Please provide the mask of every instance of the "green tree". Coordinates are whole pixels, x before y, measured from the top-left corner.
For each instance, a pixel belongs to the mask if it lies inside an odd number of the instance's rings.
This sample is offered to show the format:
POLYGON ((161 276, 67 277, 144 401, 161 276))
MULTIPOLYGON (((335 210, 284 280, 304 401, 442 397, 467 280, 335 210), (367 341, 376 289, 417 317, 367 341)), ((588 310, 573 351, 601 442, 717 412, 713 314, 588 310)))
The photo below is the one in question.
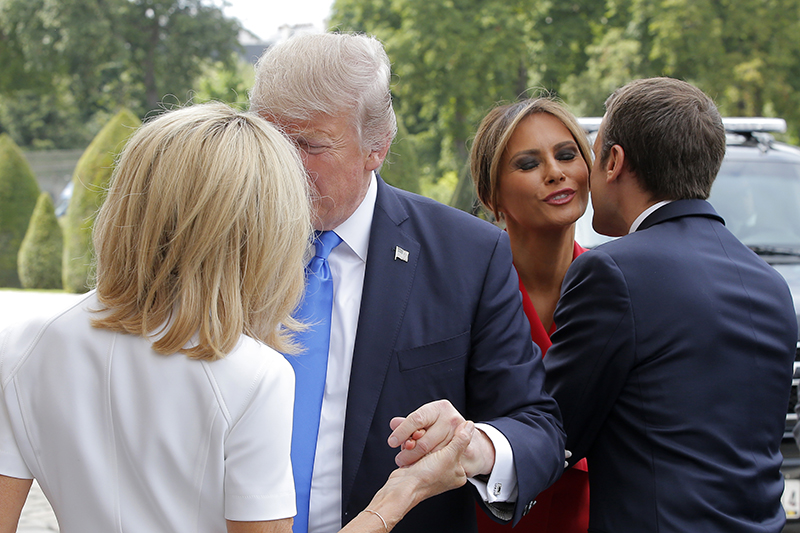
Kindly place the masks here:
POLYGON ((60 289, 62 285, 62 269, 63 239, 62 230, 55 215, 53 203, 48 192, 42 192, 39 196, 29 225, 18 254, 18 270, 21 283, 24 288, 51 289, 60 289))
POLYGON ((335 0, 330 25, 332 29, 372 33, 384 43, 393 65, 395 109, 415 141, 424 183, 434 183, 437 176, 461 176, 451 203, 468 210, 472 205, 467 172, 463 171, 468 143, 482 115, 497 102, 506 101, 543 89, 562 98, 577 114, 602 114, 605 98, 618 87, 638 77, 671 76, 692 82, 713 97, 724 115, 778 115, 787 119, 792 139, 800 138, 800 0, 574 0, 567 2, 520 0, 335 0))
POLYGON ((140 117, 158 108, 162 99, 181 104, 189 99, 198 79, 211 68, 237 72, 240 23, 224 16, 221 9, 207 0, 1 0, 0 7, 0 112, 0 130, 9 131, 20 145, 35 146, 28 136, 34 134, 39 146, 69 147, 97 133, 97 123, 102 124, 120 107, 130 108, 140 117), (15 112, 17 108, 42 109, 33 115, 15 112), (61 135, 64 130, 71 130, 77 134, 72 138, 61 135), (42 116, 47 127, 38 127, 42 116))
POLYGON ((722 3, 717 0, 662 0, 647 9, 658 11, 652 14, 649 29, 652 36, 651 57, 663 64, 663 73, 694 82, 715 99, 724 114, 749 116, 778 114, 788 119, 795 132, 800 131, 800 70, 796 61, 800 52, 800 0, 775 0, 753 1, 731 0, 722 3))
POLYGON ((63 287, 67 291, 79 293, 89 291, 91 284, 91 274, 94 257, 94 251, 92 243, 92 230, 95 216, 105 196, 115 160, 130 135, 141 122, 130 110, 122 110, 109 121, 92 141, 78 162, 72 178, 73 192, 64 220, 63 287))
POLYGON ((588 62, 586 68, 579 72, 568 76, 559 88, 561 97, 570 104, 570 110, 578 116, 602 116, 604 112, 604 102, 612 92, 626 83, 640 76, 642 70, 641 41, 620 28, 613 28, 604 34, 600 42, 587 47, 588 62))
POLYGON ((410 136, 402 121, 402 117, 397 117, 397 123, 398 129, 397 134, 392 144, 389 154, 380 171, 381 177, 393 186, 412 192, 420 193, 420 173, 419 162, 416 149, 416 139, 410 136))
MULTIPOLYGON (((528 71, 530 67, 540 3, 530 0, 398 0, 383 4, 374 0, 337 0, 334 4, 330 25, 336 29, 362 31, 376 35, 385 44, 397 80, 393 88, 396 111, 404 122, 411 136, 421 135, 437 145, 429 152, 438 159, 437 170, 440 175, 462 169, 468 158, 468 141, 486 110, 498 101, 515 99, 525 93, 529 86, 528 71)), ((472 201, 458 207, 471 208, 472 201)))
POLYGON ((601 0, 572 0, 568 2, 542 2, 537 20, 537 34, 531 68, 531 76, 537 85, 557 94, 564 80, 586 68, 590 58, 590 46, 593 41, 594 29, 603 18, 606 12, 605 2, 601 0))
POLYGON ((39 187, 32 170, 19 149, 9 135, 0 133, 0 287, 21 287, 17 269, 17 255, 39 195, 39 187))
POLYGON ((255 71, 252 64, 239 57, 233 69, 225 68, 224 64, 219 62, 204 67, 203 72, 196 81, 196 91, 192 99, 194 102, 221 101, 243 110, 249 108, 248 92, 254 85, 255 71))
POLYGON ((12 98, 0 95, 0 122, 5 128, 7 132, 19 145, 35 149, 70 148, 83 148, 91 141, 94 121, 86 121, 81 115, 71 91, 67 90, 43 94, 35 90, 27 89, 16 91, 12 98))
MULTIPOLYGON (((800 0, 768 0, 760 1, 726 0, 607 0, 600 3, 599 16, 589 23, 591 42, 583 47, 587 60, 585 66, 571 65, 572 70, 554 86, 578 113, 602 114, 602 103, 612 90, 635 78, 664 75, 686 80, 696 85, 714 98, 723 115, 760 115, 785 117, 794 139, 800 134, 800 66, 796 59, 800 53, 800 0)), ((573 40, 573 45, 581 46, 579 38, 573 40)))
POLYGON ((200 0, 126 0, 122 9, 121 32, 131 52, 125 71, 143 88, 142 99, 145 110, 155 109, 164 95, 173 95, 180 102, 184 101, 194 88, 194 80, 202 74, 205 66, 218 61, 227 69, 236 69, 236 54, 241 48, 237 40, 241 27, 237 20, 223 17, 221 8, 207 4, 200 0))
MULTIPOLYGON (((14 78, 8 90, 32 89, 42 95, 64 90, 65 86, 81 97, 75 102, 82 118, 87 119, 104 101, 120 82, 121 68, 128 53, 125 42, 119 38, 120 13, 127 0, 4 0, 0 5, 0 28, 7 40, 8 49, 16 52, 15 58, 25 75, 14 78), (91 12, 91 24, 86 18, 91 12)), ((5 78, 5 71, 0 66, 0 72, 5 78)))

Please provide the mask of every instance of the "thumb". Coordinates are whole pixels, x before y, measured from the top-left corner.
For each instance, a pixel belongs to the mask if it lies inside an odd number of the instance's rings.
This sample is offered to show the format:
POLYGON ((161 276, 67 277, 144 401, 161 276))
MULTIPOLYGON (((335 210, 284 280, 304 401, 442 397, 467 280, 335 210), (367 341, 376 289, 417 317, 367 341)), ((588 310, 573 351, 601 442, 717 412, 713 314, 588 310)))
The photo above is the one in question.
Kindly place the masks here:
POLYGON ((474 423, 466 419, 456 430, 454 435, 451 441, 447 447, 451 448, 452 452, 456 454, 456 457, 460 460, 461 455, 465 452, 470 442, 475 429, 474 423))

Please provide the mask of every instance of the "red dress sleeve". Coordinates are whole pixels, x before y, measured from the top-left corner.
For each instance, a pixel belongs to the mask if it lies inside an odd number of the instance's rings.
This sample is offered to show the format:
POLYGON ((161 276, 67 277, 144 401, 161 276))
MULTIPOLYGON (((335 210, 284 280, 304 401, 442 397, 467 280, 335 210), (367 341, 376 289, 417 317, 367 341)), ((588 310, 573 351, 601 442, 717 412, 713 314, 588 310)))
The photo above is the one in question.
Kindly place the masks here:
MULTIPOLYGON (((589 483, 586 459, 582 460, 564 472, 559 480, 537 496, 536 503, 527 514, 512 531, 526 533, 584 533, 588 530, 589 514, 589 483)), ((550 332, 546 332, 520 278, 519 285, 523 301, 523 310, 530 323, 532 340, 539 346, 544 357, 551 344, 550 337, 557 327, 554 323, 550 332)), ((478 533, 498 533, 511 531, 511 524, 498 524, 486 515, 484 511, 477 509, 478 533)), ((573 259, 587 250, 574 242, 573 259)))

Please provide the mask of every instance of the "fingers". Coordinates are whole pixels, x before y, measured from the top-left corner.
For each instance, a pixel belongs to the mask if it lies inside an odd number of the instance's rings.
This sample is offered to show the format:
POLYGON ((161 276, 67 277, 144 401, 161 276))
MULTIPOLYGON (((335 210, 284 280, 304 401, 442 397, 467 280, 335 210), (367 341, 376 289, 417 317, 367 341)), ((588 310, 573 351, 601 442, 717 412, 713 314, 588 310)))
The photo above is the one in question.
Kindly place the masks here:
POLYGON ((467 475, 461 463, 464 453, 467 449, 472 439, 475 428, 471 421, 465 421, 456 428, 452 439, 445 448, 425 457, 422 461, 411 467, 412 471, 417 469, 420 482, 426 482, 423 486, 423 499, 450 490, 463 486, 467 480, 467 475), (420 472, 421 467, 427 470, 425 474, 420 472))
POLYGON ((416 446, 417 440, 421 439, 425 434, 426 430, 422 429, 414 432, 411 438, 405 441, 402 447, 403 450, 413 450, 416 446))
MULTIPOLYGON (((418 429, 412 434, 410 438, 403 442, 402 449, 412 450, 416 445, 416 441, 424 435, 426 431, 423 429, 418 429)), ((391 420, 389 424, 391 429, 394 430, 405 420, 405 417, 396 417, 391 420)))
POLYGON ((390 424, 390 428, 393 432, 404 420, 405 422, 405 417, 395 417, 390 420, 389 426, 390 424))
POLYGON ((389 426, 396 425, 388 439, 390 447, 397 447, 402 445, 401 450, 396 457, 396 464, 401 467, 413 464, 426 454, 439 450, 448 444, 452 439, 457 429, 465 420, 448 401, 442 400, 424 405, 403 419, 393 419, 389 426))
POLYGON ((447 407, 441 404, 450 404, 444 400, 425 404, 404 418, 395 418, 390 422, 390 426, 393 430, 388 439, 389 446, 393 448, 397 447, 403 442, 409 439, 415 431, 422 429, 426 429, 436 423, 440 415, 447 407))

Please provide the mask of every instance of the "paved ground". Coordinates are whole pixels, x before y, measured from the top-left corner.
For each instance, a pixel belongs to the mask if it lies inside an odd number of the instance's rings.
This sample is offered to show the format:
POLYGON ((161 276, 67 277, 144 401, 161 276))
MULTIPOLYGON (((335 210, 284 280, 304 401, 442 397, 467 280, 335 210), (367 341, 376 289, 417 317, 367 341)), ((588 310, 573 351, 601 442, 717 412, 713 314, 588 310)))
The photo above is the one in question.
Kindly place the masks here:
MULTIPOLYGON (((0 289, 0 329, 10 323, 23 318, 33 312, 50 307, 62 307, 80 296, 70 294, 4 290, 0 289)), ((23 510, 18 529, 18 533, 49 533, 58 531, 58 525, 48 501, 35 481, 23 510)))

